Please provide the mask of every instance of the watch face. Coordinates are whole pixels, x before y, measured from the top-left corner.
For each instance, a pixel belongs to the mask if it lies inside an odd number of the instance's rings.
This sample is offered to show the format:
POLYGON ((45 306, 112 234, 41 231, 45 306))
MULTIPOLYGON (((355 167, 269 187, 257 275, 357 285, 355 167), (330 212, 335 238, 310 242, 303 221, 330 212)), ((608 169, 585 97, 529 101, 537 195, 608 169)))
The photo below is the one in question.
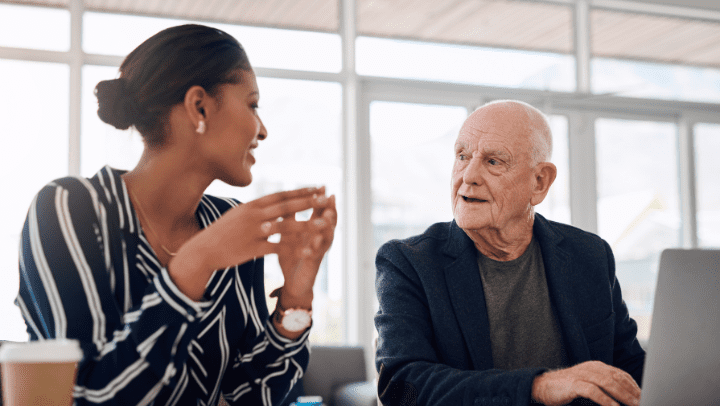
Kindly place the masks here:
POLYGON ((289 331, 294 332, 305 330, 311 323, 311 315, 310 311, 302 309, 289 309, 285 311, 282 323, 283 328, 289 331))

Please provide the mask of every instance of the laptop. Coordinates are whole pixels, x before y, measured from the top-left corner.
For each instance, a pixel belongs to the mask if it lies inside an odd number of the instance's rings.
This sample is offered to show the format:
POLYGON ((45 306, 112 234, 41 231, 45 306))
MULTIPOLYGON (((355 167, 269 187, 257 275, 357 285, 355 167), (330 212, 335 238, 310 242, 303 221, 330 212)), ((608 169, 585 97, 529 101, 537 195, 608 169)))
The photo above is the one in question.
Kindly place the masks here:
POLYGON ((682 249, 667 249, 661 254, 648 349, 644 369, 641 406, 720 405, 720 250, 682 249))

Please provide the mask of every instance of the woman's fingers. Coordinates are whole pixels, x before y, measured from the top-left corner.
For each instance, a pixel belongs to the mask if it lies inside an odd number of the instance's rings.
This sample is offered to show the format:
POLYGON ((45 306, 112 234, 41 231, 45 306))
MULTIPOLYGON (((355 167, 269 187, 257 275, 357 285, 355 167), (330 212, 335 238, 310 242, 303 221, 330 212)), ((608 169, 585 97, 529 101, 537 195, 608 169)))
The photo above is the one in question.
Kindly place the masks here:
POLYGON ((264 207, 292 199, 316 195, 320 195, 325 193, 325 186, 320 187, 310 187, 273 193, 259 198, 253 201, 254 203, 264 207))
POLYGON ((333 232, 337 222, 337 214, 334 209, 334 196, 330 196, 332 197, 325 199, 333 202, 332 208, 323 209, 323 214, 319 217, 313 216, 310 220, 304 221, 299 221, 295 220, 294 213, 287 213, 272 220, 268 220, 262 224, 263 230, 267 236, 278 233, 286 235, 307 232, 311 232, 327 234, 333 232))
POLYGON ((337 225, 337 218, 336 199, 335 195, 331 195, 328 199, 328 204, 327 208, 323 212, 322 216, 332 224, 333 228, 337 225))
POLYGON ((284 218, 279 218, 274 221, 266 221, 261 226, 264 237, 268 237, 274 234, 282 234, 287 235, 307 232, 312 227, 308 222, 300 221, 286 217, 284 218))
MULTIPOLYGON (((332 242, 337 221, 337 215, 335 207, 335 196, 311 195, 301 193, 287 200, 271 199, 265 200, 275 202, 263 208, 257 207, 258 217, 268 219, 260 224, 262 231, 259 238, 266 240, 272 235, 280 233, 280 241, 274 244, 274 252, 280 255, 281 263, 284 272, 294 270, 305 260, 315 263, 322 259, 329 248, 332 242), (306 221, 298 221, 294 218, 297 212, 304 210, 311 206, 314 208, 312 217, 306 221)), ((324 188, 319 190, 324 193, 324 188)))
POLYGON ((288 199, 277 201, 265 206, 260 209, 260 218, 267 219, 272 219, 282 217, 288 217, 302 211, 313 208, 317 209, 325 206, 328 198, 324 195, 316 194, 293 197, 288 199))

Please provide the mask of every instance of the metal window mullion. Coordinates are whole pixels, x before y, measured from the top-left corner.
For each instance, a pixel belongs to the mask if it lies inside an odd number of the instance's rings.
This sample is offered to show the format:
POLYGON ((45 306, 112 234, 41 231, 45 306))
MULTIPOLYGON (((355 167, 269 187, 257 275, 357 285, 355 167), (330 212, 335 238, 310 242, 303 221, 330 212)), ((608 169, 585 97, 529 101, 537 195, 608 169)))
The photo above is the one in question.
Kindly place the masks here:
POLYGON ((69 4, 70 14, 70 53, 69 70, 70 74, 69 81, 69 102, 68 167, 68 174, 72 176, 80 176, 81 145, 81 104, 83 53, 82 46, 82 29, 83 7, 82 0, 71 0, 69 4))
POLYGON ((355 55, 355 46, 357 34, 357 6, 355 0, 339 0, 341 13, 340 19, 342 40, 344 88, 343 87, 344 157, 346 236, 346 268, 344 283, 347 317, 347 342, 362 345, 365 349, 367 376, 374 376, 374 354, 372 341, 374 336, 373 306, 375 294, 374 283, 374 259, 371 217, 372 211, 369 124, 368 104, 363 101, 363 86, 356 72, 355 55))
POLYGON ((33 49, 24 48, 4 47, 0 46, 0 59, 35 62, 43 62, 65 64, 69 64, 69 56, 68 52, 33 49))
POLYGON ((589 8, 587 0, 578 0, 575 6, 574 21, 575 58, 576 60, 576 92, 588 94, 591 93, 590 66, 591 48, 589 8))
POLYGON ((343 218, 345 234, 344 243, 344 264, 343 293, 345 308, 345 342, 355 344, 359 342, 359 307, 361 292, 351 287, 359 287, 360 241, 358 237, 360 219, 358 215, 359 188, 358 181, 358 149, 356 144, 357 138, 357 83, 354 58, 355 19, 354 0, 338 0, 339 4, 339 18, 342 49, 342 68, 343 104, 342 108, 343 164, 343 193, 344 199, 343 210, 344 214, 343 218))
POLYGON ((598 233, 598 220, 597 199, 598 201, 596 166, 595 116, 587 113, 575 112, 568 114, 569 128, 569 173, 571 220, 572 225, 593 233, 598 233))
POLYGON ((677 123, 678 161, 678 166, 680 201, 682 240, 681 240, 683 248, 698 248, 697 221, 696 180, 694 145, 694 130, 692 122, 683 116, 677 123))

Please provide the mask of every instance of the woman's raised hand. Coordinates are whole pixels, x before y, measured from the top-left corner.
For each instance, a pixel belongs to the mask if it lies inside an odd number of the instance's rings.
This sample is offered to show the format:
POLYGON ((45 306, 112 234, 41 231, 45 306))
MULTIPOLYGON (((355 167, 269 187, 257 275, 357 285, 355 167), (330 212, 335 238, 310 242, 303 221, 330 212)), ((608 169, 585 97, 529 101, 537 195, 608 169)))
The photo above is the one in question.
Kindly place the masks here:
POLYGON ((282 223, 306 223, 307 227, 292 226, 287 228, 285 232, 281 232, 280 246, 277 252, 279 261, 285 279, 282 295, 283 308, 297 307, 310 308, 313 297, 312 290, 320 265, 333 240, 337 219, 336 200, 334 195, 326 197, 322 188, 318 197, 311 218, 306 222, 297 222, 293 215, 284 217, 282 223))
MULTIPOLYGON (((319 235, 328 236, 327 230, 322 233, 317 232, 317 227, 311 226, 312 222, 302 222, 294 221, 295 213, 314 208, 314 218, 316 212, 324 212, 328 201, 324 194, 324 188, 304 188, 295 190, 279 192, 262 197, 229 210, 219 219, 186 242, 168 264, 168 271, 178 288, 191 299, 198 300, 202 297, 206 284, 214 270, 246 262, 254 258, 281 251, 288 245, 288 241, 283 241, 284 236, 300 236, 306 238, 319 235), (268 237, 277 233, 281 233, 281 241, 277 243, 268 242, 268 237), (284 221, 292 217, 293 221, 284 221)), ((316 248, 310 247, 311 254, 321 249, 324 243, 316 248)), ((309 253, 301 248, 300 253, 309 253)))

